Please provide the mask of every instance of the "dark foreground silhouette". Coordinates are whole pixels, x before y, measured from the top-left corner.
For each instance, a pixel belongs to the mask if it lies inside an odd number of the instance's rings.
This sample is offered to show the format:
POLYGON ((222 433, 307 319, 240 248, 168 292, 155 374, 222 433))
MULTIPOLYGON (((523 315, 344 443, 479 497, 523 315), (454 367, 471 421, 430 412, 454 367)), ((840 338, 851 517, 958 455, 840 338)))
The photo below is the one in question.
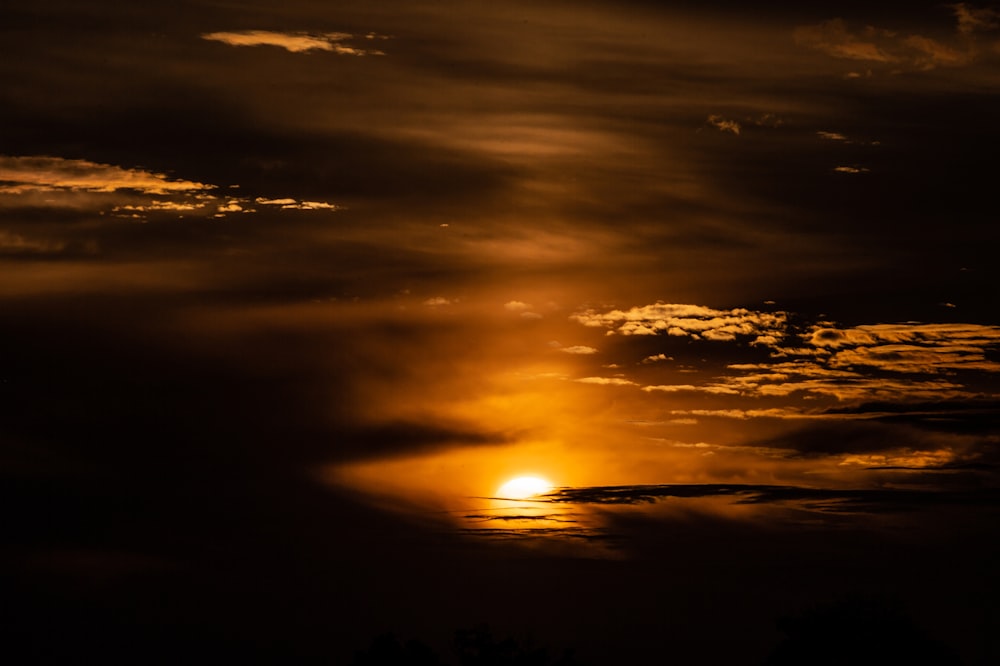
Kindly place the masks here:
POLYGON ((906 615, 885 604, 868 600, 855 600, 815 608, 797 615, 778 619, 778 627, 786 636, 767 660, 764 666, 887 666, 898 664, 909 666, 958 666, 962 662, 953 650, 929 637, 906 615))
MULTIPOLYGON (((761 666, 892 666, 899 663, 908 666, 961 666, 961 660, 952 649, 928 636, 907 615, 882 602, 867 600, 853 600, 813 608, 793 616, 783 617, 776 622, 785 637, 761 666)), ((456 631, 449 659, 443 659, 425 643, 412 639, 402 643, 392 633, 378 636, 367 649, 356 654, 351 666, 584 666, 570 650, 554 658, 547 648, 528 641, 494 637, 487 625, 456 631)), ((674 657, 664 662, 654 659, 643 663, 668 663, 683 666, 685 662, 674 657)))
POLYGON ((442 661, 428 645, 413 639, 402 644, 395 636, 388 634, 377 637, 368 649, 357 654, 352 666, 445 666, 454 662, 461 666, 584 666, 567 650, 556 658, 550 656, 548 648, 536 645, 530 641, 523 641, 508 637, 501 639, 494 638, 488 626, 483 625, 470 629, 458 630, 455 635, 453 649, 455 660, 442 661))

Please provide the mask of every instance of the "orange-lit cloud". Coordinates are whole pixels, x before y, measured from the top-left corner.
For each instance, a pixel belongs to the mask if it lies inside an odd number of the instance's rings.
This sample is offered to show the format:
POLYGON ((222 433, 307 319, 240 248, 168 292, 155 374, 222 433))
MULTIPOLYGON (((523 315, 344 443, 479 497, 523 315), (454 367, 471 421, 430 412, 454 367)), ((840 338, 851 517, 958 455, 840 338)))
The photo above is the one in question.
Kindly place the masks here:
POLYGON ((633 307, 626 311, 614 310, 602 313, 594 310, 588 310, 571 315, 571 319, 589 327, 605 327, 623 335, 665 335, 721 341, 730 341, 740 337, 751 337, 762 342, 784 336, 787 320, 787 314, 782 312, 767 313, 738 308, 730 310, 716 310, 705 306, 664 303, 660 302, 652 305, 633 307))
POLYGON ((0 156, 0 194, 20 194, 32 191, 76 191, 105 193, 126 190, 150 194, 189 193, 215 189, 214 185, 179 179, 171 179, 167 175, 139 169, 130 169, 78 159, 43 156, 0 156))
MULTIPOLYGON (((591 310, 574 314, 571 319, 586 326, 607 328, 627 335, 685 337, 723 345, 741 342, 770 351, 771 362, 729 362, 724 371, 702 382, 637 382, 645 393, 700 393, 708 395, 762 398, 823 397, 845 403, 879 400, 906 402, 976 397, 977 393, 957 379, 932 376, 960 372, 1000 373, 1000 364, 990 356, 1000 344, 1000 327, 975 324, 880 324, 841 328, 828 321, 801 328, 790 324, 792 314, 784 312, 766 313, 740 309, 722 311, 702 306, 659 303, 655 305, 601 313, 591 310), (920 379, 898 375, 924 375, 920 379)), ((671 358, 665 353, 644 356, 638 364, 653 370, 653 363, 671 358)))
MULTIPOLYGON (((938 39, 919 34, 902 34, 893 30, 866 26, 858 31, 852 31, 843 19, 832 19, 816 25, 800 26, 794 30, 794 39, 799 45, 818 50, 834 57, 920 70, 967 65, 974 61, 979 54, 967 38, 974 32, 994 29, 997 25, 997 13, 992 10, 972 8, 963 3, 950 5, 956 17, 958 34, 966 38, 955 44, 948 44, 938 39)), ((861 75, 853 73, 854 78, 861 75)))
POLYGON ((875 39, 886 35, 885 31, 881 31, 871 27, 866 28, 860 36, 849 30, 846 22, 841 19, 832 19, 816 25, 802 26, 795 29, 794 34, 795 41, 801 45, 819 50, 835 57, 849 59, 886 63, 895 62, 898 58, 888 53, 876 43, 875 39))
POLYGON ((248 30, 245 31, 204 33, 201 38, 212 41, 218 41, 233 46, 273 46, 283 48, 294 53, 303 53, 313 51, 324 51, 344 55, 362 56, 367 55, 384 55, 382 51, 358 48, 344 44, 345 40, 352 38, 352 34, 339 32, 321 33, 297 32, 281 32, 262 30, 248 30))
POLYGON ((717 114, 709 115, 707 122, 722 132, 728 132, 739 136, 741 132, 741 126, 737 121, 729 119, 717 114))
POLYGON ((576 346, 562 347, 558 350, 569 354, 580 355, 589 355, 598 353, 599 350, 593 347, 582 345, 574 345, 576 346))
POLYGON ((579 383, 600 385, 619 386, 634 386, 637 384, 630 380, 619 377, 586 377, 573 380, 579 383))

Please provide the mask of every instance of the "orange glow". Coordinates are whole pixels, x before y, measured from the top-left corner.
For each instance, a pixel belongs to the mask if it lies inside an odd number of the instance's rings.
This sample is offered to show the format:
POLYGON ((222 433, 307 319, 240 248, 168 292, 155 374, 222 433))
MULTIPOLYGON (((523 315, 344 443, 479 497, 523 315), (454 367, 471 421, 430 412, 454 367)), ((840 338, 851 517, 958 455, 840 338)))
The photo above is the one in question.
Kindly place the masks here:
POLYGON ((534 476, 521 476, 510 480, 505 483, 496 491, 499 498, 508 499, 525 499, 544 494, 551 491, 555 487, 548 480, 534 476))

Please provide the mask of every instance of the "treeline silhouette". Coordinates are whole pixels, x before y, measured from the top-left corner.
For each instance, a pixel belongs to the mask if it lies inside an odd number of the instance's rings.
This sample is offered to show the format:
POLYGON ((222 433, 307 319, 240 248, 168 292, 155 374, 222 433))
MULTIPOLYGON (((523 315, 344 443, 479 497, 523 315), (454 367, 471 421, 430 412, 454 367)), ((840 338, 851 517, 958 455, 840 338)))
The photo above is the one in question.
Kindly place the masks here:
POLYGON ((780 618, 776 624, 785 637, 762 666, 888 666, 898 664, 908 666, 960 666, 962 662, 957 653, 945 644, 933 639, 918 627, 909 616, 891 605, 870 599, 852 599, 807 610, 797 615, 780 618))
POLYGON ((442 661, 436 652, 426 644, 416 639, 401 642, 392 634, 384 634, 376 637, 367 649, 355 655, 352 666, 449 666, 454 663, 460 666, 585 666, 577 660, 571 650, 565 650, 557 657, 553 657, 547 647, 538 645, 529 640, 520 640, 510 637, 496 639, 488 625, 480 625, 470 629, 461 629, 455 632, 452 649, 455 659, 451 661, 442 661))
MULTIPOLYGON (((898 664, 909 666, 961 666, 962 662, 955 650, 927 635, 904 613, 893 606, 879 601, 855 599, 815 607, 777 620, 777 626, 785 637, 758 666, 891 666, 898 664)), ((481 625, 470 629, 461 629, 455 632, 449 660, 444 660, 428 645, 414 638, 403 643, 391 634, 378 635, 367 649, 356 654, 351 666, 584 666, 572 650, 565 650, 554 657, 548 648, 528 640, 494 637, 488 625, 481 625)), ((698 664, 699 660, 692 660, 675 651, 667 662, 662 655, 652 655, 641 664, 698 664)), ((739 662, 751 666, 754 662, 739 662)), ((625 666, 621 661, 614 666, 625 666)))

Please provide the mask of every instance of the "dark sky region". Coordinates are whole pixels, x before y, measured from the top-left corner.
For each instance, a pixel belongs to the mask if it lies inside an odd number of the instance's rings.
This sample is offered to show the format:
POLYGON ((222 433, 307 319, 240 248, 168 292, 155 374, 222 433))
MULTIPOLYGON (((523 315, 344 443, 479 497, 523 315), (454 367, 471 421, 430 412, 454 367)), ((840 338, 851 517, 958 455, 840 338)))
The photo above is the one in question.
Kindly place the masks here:
MULTIPOLYGON (((1000 5, 916 2, 899 11, 878 3, 337 1, 120 3, 107 1, 6 0, 0 8, 0 450, 4 650, 14 663, 226 663, 345 664, 383 632, 423 641, 447 660, 454 631, 487 623, 495 633, 573 649, 583 663, 760 664, 782 644, 784 621, 826 608, 890 608, 916 629, 881 633, 884 655, 912 654, 917 635, 973 666, 1000 659, 996 530, 1000 492, 1000 331, 996 155, 1000 154, 1000 5), (524 475, 551 482, 550 492, 524 500, 502 499, 501 484, 524 475)), ((851 624, 822 621, 811 650, 846 644, 873 615, 858 613, 851 624)))

